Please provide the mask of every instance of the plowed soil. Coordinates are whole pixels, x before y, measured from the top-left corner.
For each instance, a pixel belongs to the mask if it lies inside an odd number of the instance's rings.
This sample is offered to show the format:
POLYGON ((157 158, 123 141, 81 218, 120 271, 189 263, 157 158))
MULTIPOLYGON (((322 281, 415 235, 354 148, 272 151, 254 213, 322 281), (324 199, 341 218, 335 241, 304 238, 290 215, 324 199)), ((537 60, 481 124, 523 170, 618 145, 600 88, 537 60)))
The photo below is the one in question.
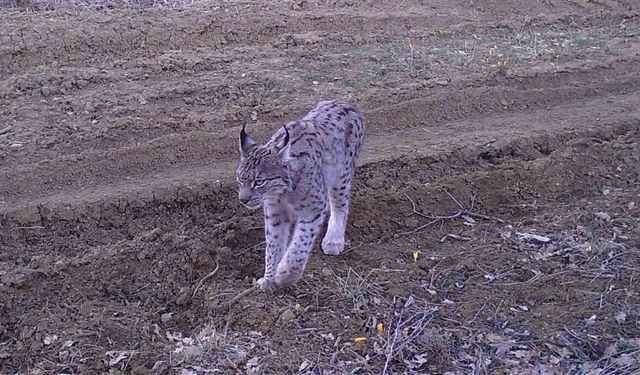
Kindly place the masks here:
POLYGON ((0 373, 127 373, 484 374, 629 374, 640 370, 640 55, 640 2, 628 0, 548 1, 212 1, 171 9, 117 7, 99 11, 3 11, 0 15, 0 373), (242 209, 236 198, 237 133, 243 124, 261 140, 284 123, 302 116, 319 101, 337 98, 356 104, 367 118, 368 127, 353 194, 346 254, 329 258, 316 248, 302 282, 276 294, 248 293, 227 311, 215 308, 251 286, 262 274, 264 241, 261 214, 242 209))

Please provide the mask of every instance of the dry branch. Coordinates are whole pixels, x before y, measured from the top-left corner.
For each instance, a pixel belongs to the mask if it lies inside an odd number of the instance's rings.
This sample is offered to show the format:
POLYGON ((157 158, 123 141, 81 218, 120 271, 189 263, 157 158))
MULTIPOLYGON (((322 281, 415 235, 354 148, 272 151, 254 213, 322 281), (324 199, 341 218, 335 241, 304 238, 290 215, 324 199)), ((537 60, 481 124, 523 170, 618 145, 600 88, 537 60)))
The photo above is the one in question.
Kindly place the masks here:
POLYGON ((419 211, 415 202, 405 193, 404 196, 410 203, 412 207, 412 212, 408 215, 417 215, 430 220, 430 221, 407 232, 401 234, 405 235, 417 232, 433 224, 447 220, 455 219, 465 215, 469 217, 485 220, 495 220, 502 224, 505 221, 499 218, 485 215, 469 210, 463 205, 450 193, 446 190, 442 189, 448 196, 460 209, 458 212, 450 215, 438 215, 434 216, 425 214, 419 211))
POLYGON ((214 312, 215 311, 227 311, 238 301, 259 288, 257 284, 243 291, 227 302, 213 307, 214 312))
POLYGON ((205 276, 199 281, 194 290, 192 294, 192 299, 195 297, 199 289, 207 279, 208 279, 215 275, 219 268, 219 265, 216 261, 216 266, 214 270, 205 276))

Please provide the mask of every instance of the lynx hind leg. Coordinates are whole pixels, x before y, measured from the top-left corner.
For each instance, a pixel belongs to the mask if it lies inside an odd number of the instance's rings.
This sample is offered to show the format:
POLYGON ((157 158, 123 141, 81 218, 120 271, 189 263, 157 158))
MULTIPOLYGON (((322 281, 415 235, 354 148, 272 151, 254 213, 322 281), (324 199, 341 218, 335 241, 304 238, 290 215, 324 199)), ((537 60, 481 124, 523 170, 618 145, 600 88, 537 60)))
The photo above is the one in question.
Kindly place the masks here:
POLYGON ((340 177, 335 185, 329 190, 330 214, 326 233, 322 242, 322 249, 325 254, 330 255, 338 255, 344 250, 345 244, 345 235, 349 206, 350 201, 351 173, 345 173, 340 177))

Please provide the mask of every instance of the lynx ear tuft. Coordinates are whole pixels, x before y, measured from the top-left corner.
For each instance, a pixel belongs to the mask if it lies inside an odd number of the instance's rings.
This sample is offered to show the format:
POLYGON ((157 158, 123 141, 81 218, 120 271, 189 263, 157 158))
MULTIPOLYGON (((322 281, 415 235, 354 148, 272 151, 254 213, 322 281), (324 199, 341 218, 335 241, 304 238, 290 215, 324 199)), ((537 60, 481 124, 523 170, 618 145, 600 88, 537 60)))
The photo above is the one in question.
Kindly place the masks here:
POLYGON ((242 157, 245 157, 256 147, 257 143, 248 135, 247 134, 245 130, 246 124, 244 124, 240 132, 239 141, 239 149, 242 157))
POLYGON ((283 126, 284 132, 284 136, 279 140, 275 144, 272 149, 273 153, 281 156, 282 160, 285 161, 289 159, 290 141, 290 134, 285 126, 283 126))

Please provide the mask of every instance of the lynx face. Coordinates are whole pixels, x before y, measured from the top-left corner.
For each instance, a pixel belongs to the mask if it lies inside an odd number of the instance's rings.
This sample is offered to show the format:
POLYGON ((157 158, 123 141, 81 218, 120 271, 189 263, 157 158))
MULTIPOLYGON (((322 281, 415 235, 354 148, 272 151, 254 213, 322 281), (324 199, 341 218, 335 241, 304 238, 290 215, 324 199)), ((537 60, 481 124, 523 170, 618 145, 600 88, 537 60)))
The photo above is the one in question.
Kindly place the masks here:
POLYGON ((271 196, 276 197, 291 190, 288 166, 289 137, 286 131, 284 139, 272 144, 259 145, 246 134, 243 127, 240 136, 240 147, 241 161, 236 173, 236 177, 240 185, 238 194, 241 204, 250 209, 259 209, 263 204, 265 199, 271 196))

